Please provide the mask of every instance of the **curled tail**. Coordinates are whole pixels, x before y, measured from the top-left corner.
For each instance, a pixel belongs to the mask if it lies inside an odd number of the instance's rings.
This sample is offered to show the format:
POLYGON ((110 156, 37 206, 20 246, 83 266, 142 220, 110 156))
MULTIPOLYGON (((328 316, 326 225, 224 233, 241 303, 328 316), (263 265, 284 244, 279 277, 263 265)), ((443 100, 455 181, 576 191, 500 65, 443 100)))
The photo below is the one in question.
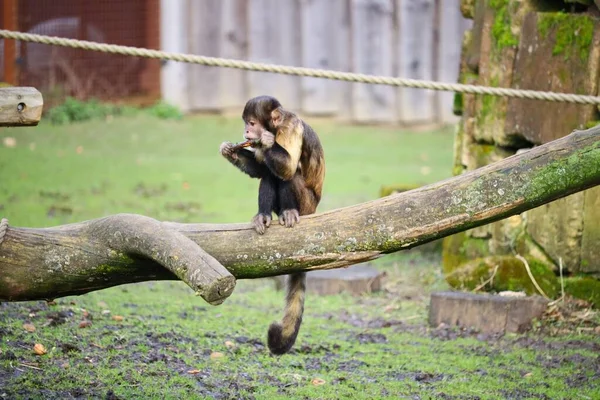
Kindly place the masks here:
POLYGON ((303 315, 306 286, 306 272, 295 273, 290 274, 287 283, 287 291, 286 304, 283 318, 281 323, 272 323, 269 328, 268 333, 268 346, 272 354, 280 355, 289 351, 295 342, 301 325, 303 315))

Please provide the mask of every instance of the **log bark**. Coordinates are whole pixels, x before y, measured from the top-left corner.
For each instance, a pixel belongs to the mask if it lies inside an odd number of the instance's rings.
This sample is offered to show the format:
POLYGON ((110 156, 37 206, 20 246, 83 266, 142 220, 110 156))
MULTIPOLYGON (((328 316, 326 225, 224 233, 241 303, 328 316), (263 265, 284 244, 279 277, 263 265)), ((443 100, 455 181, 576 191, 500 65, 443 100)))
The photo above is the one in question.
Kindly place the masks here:
MULTIPOLYGON (((163 222, 159 226, 182 234, 200 246, 237 279, 250 279, 318 269, 338 268, 374 259, 384 254, 414 247, 439 238, 514 215, 571 194, 600 184, 600 126, 584 131, 576 131, 567 136, 462 175, 413 190, 352 206, 303 217, 299 225, 289 230, 274 223, 262 237, 256 234, 249 223, 233 224, 186 224, 163 222)), ((150 260, 134 244, 121 248, 106 238, 117 233, 105 218, 48 228, 23 228, 9 227, 0 246, 0 300, 16 301, 53 298, 84 293, 121 284, 151 280, 179 279, 170 269, 162 267, 160 259, 150 260), (104 230, 97 227, 104 224, 104 230)), ((136 217, 128 215, 108 216, 109 221, 136 217)))

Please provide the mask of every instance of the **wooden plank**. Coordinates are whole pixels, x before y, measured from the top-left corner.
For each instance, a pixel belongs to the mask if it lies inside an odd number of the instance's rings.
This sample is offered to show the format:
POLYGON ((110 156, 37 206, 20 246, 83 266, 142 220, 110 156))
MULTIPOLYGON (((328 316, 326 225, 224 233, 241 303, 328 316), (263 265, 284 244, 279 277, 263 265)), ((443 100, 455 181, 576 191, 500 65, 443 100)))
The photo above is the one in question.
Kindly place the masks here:
MULTIPOLYGON (((188 0, 160 0, 160 49, 169 52, 187 52, 189 48, 188 44, 189 32, 187 27, 188 19, 188 0)), ((189 93, 194 90, 189 83, 189 74, 190 70, 188 64, 172 61, 165 61, 160 69, 160 90, 161 96, 164 101, 174 105, 186 112, 190 110, 189 93)))
MULTIPOLYGON (((248 25, 249 49, 248 58, 252 61, 295 66, 300 65, 301 59, 300 36, 300 16, 298 0, 249 0, 248 25)), ((258 72, 251 72, 246 75, 248 83, 249 97, 260 95, 272 95, 279 99, 284 107, 294 110, 300 109, 300 77, 279 74, 258 72)))
MULTIPOLYGON (((335 31, 338 26, 331 19, 336 15, 335 11, 337 0, 306 0, 301 3, 302 65, 309 68, 330 69, 338 69, 335 51, 336 43, 335 31)), ((338 105, 335 100, 336 96, 336 81, 316 78, 301 78, 302 90, 302 111, 309 114, 318 115, 329 115, 336 112, 338 105)))
MULTIPOLYGON (((360 73, 373 75, 394 76, 394 58, 393 54, 395 33, 394 28, 394 17, 392 0, 352 0, 352 55, 354 71, 360 73)), ((352 95, 354 120, 358 122, 393 122, 397 120, 396 103, 397 88, 383 85, 355 84, 352 95)))
POLYGON ((15 126, 37 126, 41 118, 43 107, 43 100, 42 95, 37 89, 30 87, 6 87, 0 89, 0 126, 4 127, 15 126))
MULTIPOLYGON (((351 27, 352 23, 352 0, 339 0, 334 3, 333 15, 330 16, 330 22, 334 28, 333 36, 335 45, 333 50, 335 63, 333 67, 334 68, 344 72, 349 72, 353 71, 352 64, 352 38, 352 31, 351 27)), ((353 114, 352 109, 352 95, 354 84, 349 82, 339 81, 334 81, 333 88, 337 112, 336 118, 348 121, 351 120, 353 114)))
MULTIPOLYGON (((437 81, 446 82, 457 83, 460 63, 461 44, 465 28, 469 26, 462 14, 460 10, 460 0, 440 0, 438 12, 439 24, 439 43, 437 61, 437 81)), ((453 114, 453 92, 441 91, 437 93, 437 110, 439 122, 444 123, 454 123, 458 122, 459 118, 453 114)))
MULTIPOLYGON (((202 1, 190 1, 189 6, 189 51, 193 54, 209 56, 219 56, 220 42, 220 26, 222 5, 221 0, 204 0, 202 1)), ((189 64, 188 67, 190 83, 190 105, 193 110, 218 111, 221 107, 219 97, 220 68, 189 64)))
MULTIPOLYGON (((399 76, 403 78, 431 80, 435 79, 433 70, 435 5, 434 0, 397 0, 399 34, 398 35, 398 48, 397 52, 399 72, 399 76)), ((399 88, 398 93, 399 117, 401 122, 412 123, 433 122, 435 115, 434 108, 435 92, 430 90, 403 88, 399 88)))
POLYGON ((507 332, 518 333, 523 332, 530 328, 532 320, 542 316, 547 307, 548 301, 539 296, 519 297, 469 293, 459 292, 438 292, 431 294, 429 320, 430 326, 437 327, 441 324, 452 326, 457 326, 468 329, 474 328, 484 333, 503 333, 507 332))
MULTIPOLYGON (((247 57, 248 41, 247 30, 247 21, 248 9, 246 0, 222 0, 222 8, 220 34, 221 46, 221 57, 245 60, 247 57)), ((248 99, 247 81, 246 76, 247 72, 243 70, 224 68, 220 68, 220 106, 226 110, 234 109, 241 114, 241 110, 248 99)))
MULTIPOLYGON (((11 39, 3 39, 3 52, 4 82, 14 85, 18 85, 18 80, 16 58, 16 41, 11 39)), ((3 9, 3 29, 14 30, 18 30, 17 22, 18 8, 17 0, 4 0, 3 9)))

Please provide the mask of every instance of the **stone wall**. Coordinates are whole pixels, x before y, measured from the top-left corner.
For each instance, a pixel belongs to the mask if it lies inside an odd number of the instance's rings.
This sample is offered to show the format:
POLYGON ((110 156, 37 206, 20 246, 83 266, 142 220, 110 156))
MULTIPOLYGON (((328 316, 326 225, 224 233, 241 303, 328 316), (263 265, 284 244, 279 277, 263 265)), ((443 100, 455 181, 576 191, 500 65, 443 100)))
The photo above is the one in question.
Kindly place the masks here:
MULTIPOLYGON (((461 7, 464 16, 473 19, 473 28, 464 34, 459 79, 460 83, 594 95, 598 94, 600 63, 600 10, 593 4, 563 3, 550 0, 462 0, 461 7)), ((600 278, 600 188, 597 187, 545 205, 517 216, 444 239, 444 269, 448 282, 457 287, 473 288, 483 285, 492 290, 516 290, 535 291, 517 254, 525 257, 535 277, 549 282, 556 278, 561 264, 573 293, 600 306, 600 285, 595 278, 600 278), (583 286, 597 288, 591 292, 580 290, 583 286)), ((455 113, 461 117, 455 136, 454 174, 460 174, 566 135, 576 129, 583 129, 600 122, 600 113, 596 106, 517 99, 480 95, 457 95, 455 99, 455 113)), ((555 294, 556 282, 546 284, 547 290, 555 294)))

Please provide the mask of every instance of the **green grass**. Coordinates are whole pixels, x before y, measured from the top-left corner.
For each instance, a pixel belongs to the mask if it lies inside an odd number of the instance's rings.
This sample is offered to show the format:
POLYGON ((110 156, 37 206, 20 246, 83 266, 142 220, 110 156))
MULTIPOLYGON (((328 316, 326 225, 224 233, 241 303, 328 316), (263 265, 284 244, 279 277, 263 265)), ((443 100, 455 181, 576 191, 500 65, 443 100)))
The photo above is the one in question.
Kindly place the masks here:
MULTIPOLYGON (((219 144, 225 140, 240 141, 243 127, 240 120, 215 117, 191 118, 181 121, 161 120, 141 115, 133 118, 117 118, 103 123, 93 122, 62 126, 43 124, 35 128, 4 129, 0 134, 0 138, 9 136, 16 139, 16 148, 0 147, 0 204, 13 225, 22 226, 44 226, 82 220, 119 212, 135 212, 162 219, 202 222, 235 222, 248 221, 256 211, 257 180, 250 179, 228 164, 218 153, 219 144)), ((323 122, 315 125, 321 137, 327 158, 327 171, 320 211, 356 203, 377 197, 380 185, 388 183, 430 183, 450 176, 452 153, 452 133, 450 129, 436 132, 408 133, 390 129, 361 127, 342 127, 323 122)))
MULTIPOLYGON (((430 247, 423 249, 389 255, 374 263, 388 274, 385 291, 354 297, 347 294, 323 297, 307 296, 305 319, 293 353, 278 358, 270 356, 264 346, 267 326, 282 314, 283 297, 270 280, 240 281, 234 294, 220 307, 208 306, 181 282, 150 282, 116 287, 79 296, 59 299, 51 306, 44 302, 0 303, 0 398, 104 398, 111 393, 120 398, 323 398, 418 398, 471 399, 516 398, 599 398, 598 338, 583 333, 548 337, 511 335, 501 338, 445 328, 427 328, 428 293, 446 287, 441 275, 439 253, 430 247), (36 342, 48 348, 48 354, 37 357, 31 350, 36 342), (35 324, 35 333, 23 330, 23 323, 35 324), (82 319, 92 320, 91 327, 79 328, 82 319), (210 359, 213 352, 224 353, 222 358, 210 359), (120 323, 111 317, 122 316, 120 323)), ((16 147, 0 145, 0 213, 15 226, 51 226, 123 212, 139 213, 161 219, 194 222, 247 222, 256 211, 257 181, 246 178, 217 154, 220 141, 241 139, 241 120, 216 117, 198 117, 179 120, 160 120, 147 115, 60 126, 45 124, 33 128, 0 130, 0 143, 11 143, 8 137, 16 139, 16 147)), ((453 130, 417 133, 385 128, 341 126, 321 121, 312 124, 321 136, 327 157, 327 172, 323 198, 319 212, 376 198, 380 185, 398 183, 431 183, 451 176, 453 130)))

